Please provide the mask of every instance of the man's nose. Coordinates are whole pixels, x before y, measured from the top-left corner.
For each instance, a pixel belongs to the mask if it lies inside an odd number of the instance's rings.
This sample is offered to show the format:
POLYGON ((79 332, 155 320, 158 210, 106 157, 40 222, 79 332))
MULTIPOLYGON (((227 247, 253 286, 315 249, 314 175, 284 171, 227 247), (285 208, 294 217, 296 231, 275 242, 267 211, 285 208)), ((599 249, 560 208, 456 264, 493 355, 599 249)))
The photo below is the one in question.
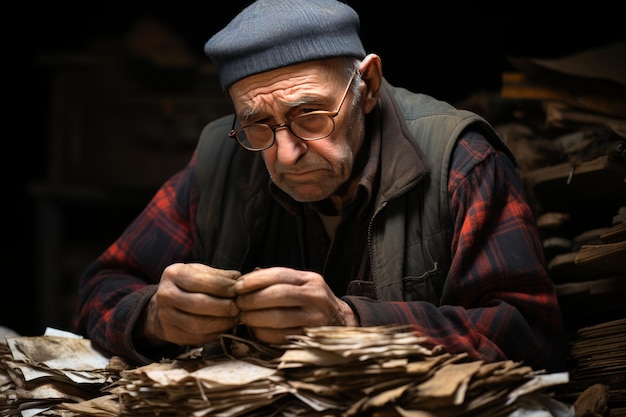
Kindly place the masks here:
POLYGON ((275 143, 277 155, 277 159, 284 165, 291 165, 296 163, 299 159, 308 149, 308 144, 293 134, 290 129, 285 126, 281 126, 275 130, 275 143))

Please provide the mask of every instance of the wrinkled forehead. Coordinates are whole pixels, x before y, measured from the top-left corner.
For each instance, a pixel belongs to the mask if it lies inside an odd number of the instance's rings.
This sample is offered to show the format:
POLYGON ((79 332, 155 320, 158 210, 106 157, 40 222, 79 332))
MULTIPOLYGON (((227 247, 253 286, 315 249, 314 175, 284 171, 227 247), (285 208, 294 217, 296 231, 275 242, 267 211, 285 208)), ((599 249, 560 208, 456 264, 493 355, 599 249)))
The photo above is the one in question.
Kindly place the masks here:
POLYGON ((306 102, 328 96, 332 97, 343 79, 341 66, 339 61, 331 61, 325 60, 292 65, 249 76, 232 84, 228 91, 236 109, 240 110, 244 107, 257 107, 271 104, 271 100, 282 100, 289 106, 298 105, 298 101, 306 102))
POLYGON ((342 70, 341 61, 338 60, 326 59, 290 65, 251 75, 235 82, 229 87, 228 92, 232 95, 241 95, 255 89, 257 93, 271 91, 275 89, 288 89, 309 88, 313 87, 322 89, 332 87, 338 80, 342 78, 342 70))

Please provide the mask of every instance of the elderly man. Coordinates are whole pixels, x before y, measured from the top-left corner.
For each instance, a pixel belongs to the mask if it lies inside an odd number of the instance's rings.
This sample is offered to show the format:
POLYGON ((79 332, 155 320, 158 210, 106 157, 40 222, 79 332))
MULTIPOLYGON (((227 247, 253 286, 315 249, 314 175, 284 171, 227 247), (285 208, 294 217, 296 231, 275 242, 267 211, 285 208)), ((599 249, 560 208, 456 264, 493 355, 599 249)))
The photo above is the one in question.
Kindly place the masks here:
POLYGON ((364 326, 408 324, 424 335, 429 346, 487 361, 513 359, 539 368, 558 369, 565 347, 563 323, 553 286, 548 275, 534 218, 523 193, 514 158, 485 119, 433 98, 390 85, 383 76, 381 57, 366 53, 359 36, 359 16, 346 3, 335 0, 257 0, 206 42, 205 51, 216 67, 222 87, 231 97, 235 113, 206 125, 190 163, 166 182, 125 232, 88 268, 81 280, 76 329, 104 351, 143 363, 180 353, 187 346, 199 346, 238 329, 261 343, 278 344, 312 326, 364 326))

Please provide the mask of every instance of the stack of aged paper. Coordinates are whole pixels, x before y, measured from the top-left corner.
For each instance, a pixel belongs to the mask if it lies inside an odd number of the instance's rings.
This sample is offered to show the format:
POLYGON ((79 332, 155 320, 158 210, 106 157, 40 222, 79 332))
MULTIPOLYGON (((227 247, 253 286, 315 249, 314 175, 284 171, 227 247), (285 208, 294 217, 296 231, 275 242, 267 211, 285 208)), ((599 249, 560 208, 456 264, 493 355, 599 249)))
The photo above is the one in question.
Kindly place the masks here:
POLYGON ((569 383, 558 388, 558 397, 564 399, 573 399, 579 397, 588 387, 598 384, 602 384, 608 388, 608 400, 612 415, 626 415, 626 319, 617 319, 578 329, 571 343, 570 356, 572 361, 571 374, 571 379, 569 383))
MULTIPOLYGON (((407 417, 462 416, 520 416, 531 414, 539 416, 572 417, 574 413, 572 406, 554 399, 549 389, 568 382, 568 373, 549 374, 512 361, 489 363, 469 360, 467 355, 436 352, 423 347, 424 338, 405 327, 384 326, 369 328, 323 327, 307 329, 304 335, 292 336, 286 346, 268 348, 233 335, 222 337, 218 345, 192 351, 176 359, 138 367, 114 367, 89 349, 88 340, 45 336, 36 340, 18 337, 9 341, 2 363, 4 369, 44 369, 48 373, 40 380, 53 387, 62 382, 75 388, 76 392, 65 391, 38 398, 39 403, 47 405, 45 412, 31 407, 22 395, 29 395, 24 391, 15 390, 11 401, 0 402, 0 409, 8 415, 17 415, 17 408, 31 416, 39 415, 78 416, 210 416, 233 417, 280 416, 289 417, 338 416, 407 417), (41 357, 49 344, 66 347, 57 351, 63 356, 41 357), (27 340, 41 346, 38 352, 22 348, 27 340), (85 385, 101 387, 98 392, 83 389, 85 385)), ((27 380, 26 372, 12 374, 10 378, 17 386, 27 380)))
POLYGON ((114 380, 107 368, 110 360, 91 348, 90 341, 66 332, 58 332, 50 328, 44 336, 30 337, 7 337, 5 343, 0 343, 0 415, 5 416, 17 415, 26 416, 43 415, 59 404, 66 401, 80 402, 101 394, 102 387, 114 380))
POLYGON ((320 327, 307 331, 305 336, 293 336, 293 343, 279 359, 279 369, 284 370, 285 379, 290 386, 297 389, 296 396, 325 415, 350 416, 391 416, 414 417, 441 416, 492 416, 541 412, 545 416, 560 416, 573 415, 572 408, 540 393, 545 388, 567 382, 567 374, 545 374, 511 361, 488 363, 467 360, 467 355, 436 354, 420 345, 425 340, 408 328, 396 327, 352 328, 320 327))
POLYGON ((626 319, 620 319, 578 329, 569 354, 576 363, 572 372, 575 378, 586 378, 618 373, 626 373, 626 319))

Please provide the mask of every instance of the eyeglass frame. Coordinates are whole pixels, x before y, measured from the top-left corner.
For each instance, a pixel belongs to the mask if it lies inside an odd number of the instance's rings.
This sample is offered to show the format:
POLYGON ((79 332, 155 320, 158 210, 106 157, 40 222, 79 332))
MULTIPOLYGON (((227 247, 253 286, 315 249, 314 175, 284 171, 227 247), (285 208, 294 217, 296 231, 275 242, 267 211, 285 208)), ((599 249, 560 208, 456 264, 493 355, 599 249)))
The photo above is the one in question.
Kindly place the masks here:
POLYGON ((292 135, 305 142, 321 140, 330 136, 336 128, 335 119, 339 114, 357 73, 357 69, 355 69, 352 74, 343 94, 342 98, 336 110, 335 111, 317 110, 296 116, 285 122, 274 125, 270 125, 265 123, 255 123, 235 129, 237 118, 236 113, 228 136, 236 141, 241 146, 245 149, 254 152, 258 152, 266 150, 272 147, 276 141, 276 130, 283 128, 287 128, 292 135), (331 118, 333 127, 327 135, 313 139, 306 139, 295 134, 291 128, 291 123, 295 120, 302 117, 310 116, 313 115, 324 115, 331 118), (242 144, 237 138, 237 134, 253 125, 264 125, 271 129, 273 134, 271 142, 265 147, 257 149, 251 149, 242 144))

